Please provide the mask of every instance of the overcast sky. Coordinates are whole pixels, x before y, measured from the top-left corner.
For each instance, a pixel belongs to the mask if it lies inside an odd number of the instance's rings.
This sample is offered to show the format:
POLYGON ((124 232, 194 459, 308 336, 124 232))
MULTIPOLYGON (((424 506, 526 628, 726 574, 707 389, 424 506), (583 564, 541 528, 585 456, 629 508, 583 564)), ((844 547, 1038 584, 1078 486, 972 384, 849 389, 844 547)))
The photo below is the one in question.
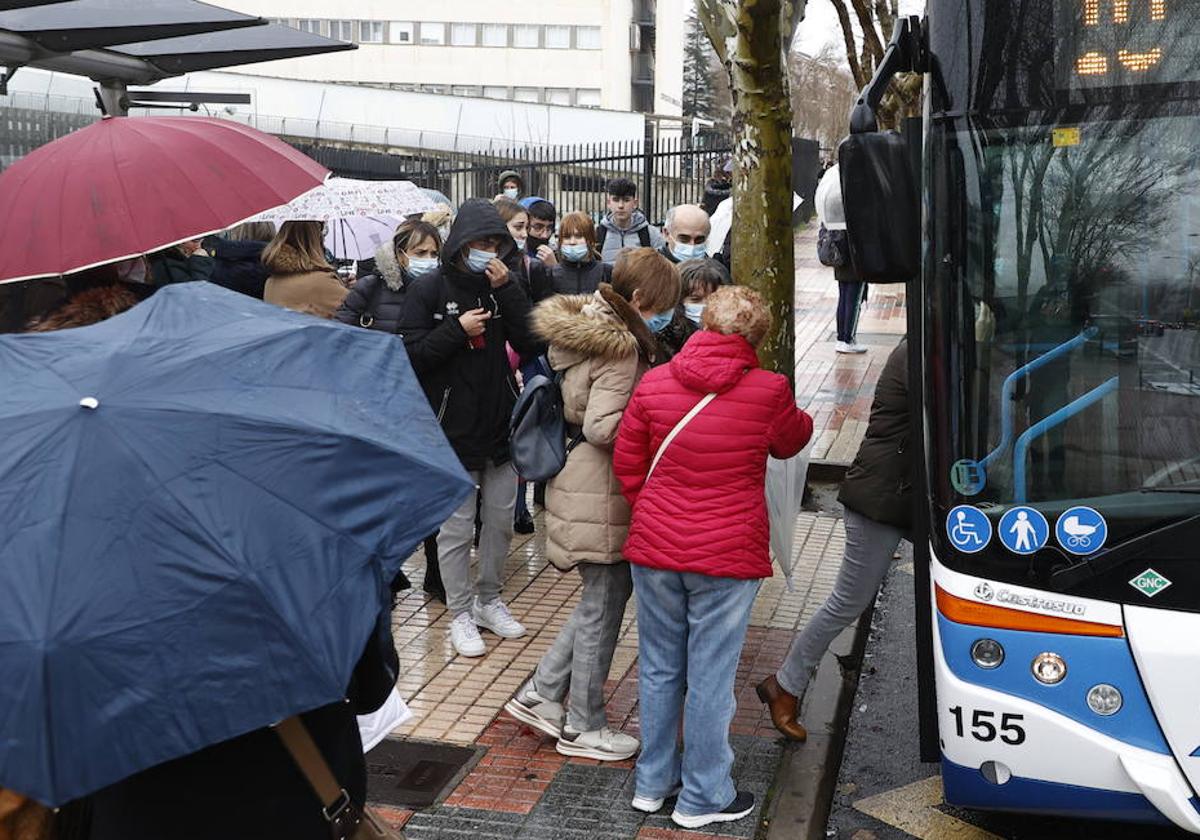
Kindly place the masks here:
MULTIPOLYGON (((800 25, 798 48, 805 53, 816 54, 826 42, 832 42, 840 46, 844 43, 843 37, 836 13, 830 0, 808 0, 805 19, 800 25)), ((920 14, 924 4, 922 0, 901 0, 900 7, 903 13, 920 14)), ((850 8, 849 0, 846 7, 850 8)))

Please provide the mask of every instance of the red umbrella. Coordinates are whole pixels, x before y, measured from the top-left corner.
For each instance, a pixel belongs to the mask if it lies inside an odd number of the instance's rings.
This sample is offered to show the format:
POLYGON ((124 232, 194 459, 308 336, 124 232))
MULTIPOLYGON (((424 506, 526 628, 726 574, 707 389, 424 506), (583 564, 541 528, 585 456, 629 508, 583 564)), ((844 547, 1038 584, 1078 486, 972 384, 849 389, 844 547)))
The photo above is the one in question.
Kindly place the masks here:
POLYGON ((328 170, 276 138, 231 121, 203 118, 160 117, 108 118, 37 149, 0 174, 0 283, 63 274, 134 257, 229 228, 263 211, 287 203, 326 180, 328 170))

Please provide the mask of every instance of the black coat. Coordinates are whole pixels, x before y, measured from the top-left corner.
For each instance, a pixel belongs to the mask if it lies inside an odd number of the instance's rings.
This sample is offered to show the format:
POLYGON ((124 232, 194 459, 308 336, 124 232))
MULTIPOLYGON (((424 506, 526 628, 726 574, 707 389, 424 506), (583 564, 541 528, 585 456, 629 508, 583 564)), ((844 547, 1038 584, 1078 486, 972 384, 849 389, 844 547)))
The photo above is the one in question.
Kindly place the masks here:
POLYGON ((375 257, 376 272, 359 278, 333 317, 340 322, 394 334, 399 334, 409 287, 412 280, 396 259, 393 244, 389 241, 380 248, 375 257))
POLYGON ((912 432, 908 390, 908 364, 907 339, 903 339, 888 359, 878 381, 866 434, 855 459, 847 472, 839 497, 843 505, 874 520, 905 529, 911 528, 913 499, 912 495, 914 466, 910 445, 912 432))
POLYGON ((597 291, 601 283, 611 283, 613 267, 597 260, 575 263, 564 261, 550 270, 550 294, 590 295, 597 291))
MULTIPOLYGON (((268 728, 263 728, 141 772, 90 796, 92 827, 89 840, 262 840, 267 837, 293 840, 329 840, 331 830, 321 811, 322 804, 276 734, 268 728)), ((366 801, 366 767, 356 717, 380 707, 394 684, 399 664, 390 636, 390 611, 380 612, 380 622, 354 672, 346 699, 300 715, 339 784, 360 807, 366 801)))
POLYGON ((401 328, 411 362, 446 436, 467 470, 481 470, 490 462, 503 464, 509 460, 508 427, 518 391, 505 346, 509 342, 523 358, 534 354, 539 344, 529 327, 530 300, 513 272, 505 286, 493 289, 485 275, 468 272, 461 264, 460 251, 471 240, 495 236, 501 237, 500 258, 506 261, 516 247, 496 209, 485 200, 470 200, 462 206, 445 244, 440 271, 423 276, 410 285, 401 328), (458 318, 464 313, 481 308, 493 314, 483 333, 484 348, 472 349, 458 318))
POLYGON ((230 240, 219 237, 211 237, 205 240, 204 245, 213 255, 214 266, 210 281, 220 286, 262 300, 266 281, 270 273, 261 260, 262 253, 268 243, 256 241, 242 241, 230 240))

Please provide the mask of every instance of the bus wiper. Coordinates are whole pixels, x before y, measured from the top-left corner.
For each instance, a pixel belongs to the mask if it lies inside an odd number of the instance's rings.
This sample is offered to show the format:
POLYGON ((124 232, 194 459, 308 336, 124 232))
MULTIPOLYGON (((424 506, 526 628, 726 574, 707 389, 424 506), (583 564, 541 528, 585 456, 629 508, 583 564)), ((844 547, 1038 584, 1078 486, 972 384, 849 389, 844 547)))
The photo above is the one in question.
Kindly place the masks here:
MULTIPOLYGON (((1186 518, 1129 539, 1089 557, 1074 565, 1055 571, 1050 575, 1049 584, 1054 591, 1063 592, 1087 580, 1100 576, 1144 555, 1163 549, 1164 543, 1176 547, 1182 537, 1200 537, 1200 513, 1186 518)), ((1199 487, 1185 492, 1200 492, 1199 487)))

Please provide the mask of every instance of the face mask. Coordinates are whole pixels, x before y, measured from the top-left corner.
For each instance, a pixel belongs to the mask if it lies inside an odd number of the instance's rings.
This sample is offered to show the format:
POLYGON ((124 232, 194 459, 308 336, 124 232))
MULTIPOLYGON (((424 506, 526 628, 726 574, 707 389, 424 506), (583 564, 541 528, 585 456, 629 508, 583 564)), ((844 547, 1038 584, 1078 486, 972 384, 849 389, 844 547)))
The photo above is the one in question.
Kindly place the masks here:
POLYGON ((532 253, 536 254, 540 247, 545 246, 549 246, 550 242, 549 238, 544 239, 530 235, 526 240, 528 250, 532 253))
POLYGON ((577 244, 573 245, 564 245, 562 248, 562 254, 565 259, 571 262, 582 262, 588 255, 589 250, 587 244, 577 244))
POLYGON ((701 317, 706 305, 703 303, 684 303, 685 316, 696 325, 700 324, 701 317))
POLYGON ((683 262, 706 255, 706 247, 702 244, 691 244, 677 243, 673 246, 672 253, 678 261, 683 262))
POLYGON ((491 260, 497 257, 497 252, 485 251, 471 248, 465 263, 470 271, 477 274, 483 274, 491 260))
POLYGON ((418 258, 410 257, 408 260, 408 272, 412 278, 419 278, 437 269, 439 264, 438 258, 418 258))
POLYGON ((527 238, 523 238, 519 239, 515 239, 516 244, 519 250, 523 252, 526 251, 527 245, 527 238))
POLYGON ((674 310, 669 311, 655 315, 645 321, 651 332, 657 334, 667 327, 672 321, 674 314, 674 310))
POLYGON ((118 279, 122 282, 144 284, 147 282, 146 271, 146 265, 144 259, 140 257, 117 264, 118 279))
POLYGON ((514 187, 512 187, 503 189, 503 195, 508 198, 512 200, 517 200, 519 194, 519 189, 514 187))

